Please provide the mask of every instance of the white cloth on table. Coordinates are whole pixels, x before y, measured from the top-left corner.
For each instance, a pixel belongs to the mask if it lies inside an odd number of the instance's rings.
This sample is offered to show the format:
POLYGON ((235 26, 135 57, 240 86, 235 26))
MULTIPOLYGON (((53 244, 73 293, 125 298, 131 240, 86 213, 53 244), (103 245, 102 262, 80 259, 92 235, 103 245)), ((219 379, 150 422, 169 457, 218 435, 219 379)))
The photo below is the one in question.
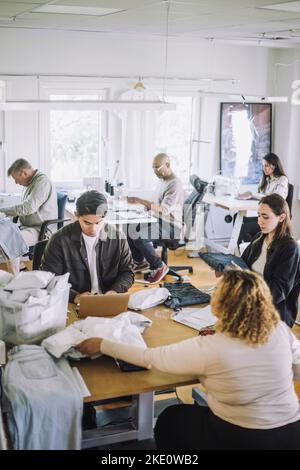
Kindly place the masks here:
POLYGON ((109 339, 127 344, 145 347, 145 343, 142 337, 145 328, 151 326, 152 322, 146 317, 140 314, 133 312, 124 312, 112 318, 102 317, 88 317, 84 320, 78 321, 61 331, 47 338, 42 342, 42 346, 51 354, 58 359, 64 354, 75 359, 85 357, 80 353, 72 348, 84 340, 93 337, 97 337, 109 339))
POLYGON ((154 288, 150 289, 145 289, 135 292, 130 295, 129 299, 128 308, 135 310, 144 310, 161 304, 169 297, 170 293, 167 288, 154 288))

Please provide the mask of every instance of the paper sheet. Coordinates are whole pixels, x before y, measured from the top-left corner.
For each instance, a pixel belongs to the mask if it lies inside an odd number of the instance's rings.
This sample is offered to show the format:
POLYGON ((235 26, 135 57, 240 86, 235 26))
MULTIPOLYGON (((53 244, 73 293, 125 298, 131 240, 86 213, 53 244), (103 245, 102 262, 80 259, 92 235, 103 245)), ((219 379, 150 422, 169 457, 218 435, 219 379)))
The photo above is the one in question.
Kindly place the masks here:
POLYGON ((179 312, 175 312, 171 317, 173 320, 200 331, 203 328, 214 325, 217 321, 217 317, 212 314, 210 305, 203 308, 194 308, 188 307, 182 308, 179 312))

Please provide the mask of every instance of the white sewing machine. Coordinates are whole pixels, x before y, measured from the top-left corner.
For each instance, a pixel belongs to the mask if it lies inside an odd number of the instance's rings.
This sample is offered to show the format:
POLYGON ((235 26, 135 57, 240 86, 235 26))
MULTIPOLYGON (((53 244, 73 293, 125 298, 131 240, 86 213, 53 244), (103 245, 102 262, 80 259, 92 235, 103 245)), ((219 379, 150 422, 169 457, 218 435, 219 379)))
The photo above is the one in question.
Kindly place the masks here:
POLYGON ((224 176, 222 175, 217 175, 215 176, 214 177, 214 192, 215 196, 222 196, 229 195, 234 197, 238 194, 240 186, 240 180, 237 178, 224 176))

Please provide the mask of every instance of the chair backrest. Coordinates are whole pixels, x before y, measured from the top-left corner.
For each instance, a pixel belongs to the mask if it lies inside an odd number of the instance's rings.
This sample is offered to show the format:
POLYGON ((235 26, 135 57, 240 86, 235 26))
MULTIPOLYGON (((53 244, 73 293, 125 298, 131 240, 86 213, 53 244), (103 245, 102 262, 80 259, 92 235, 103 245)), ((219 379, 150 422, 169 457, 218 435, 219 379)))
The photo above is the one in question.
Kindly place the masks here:
POLYGON ((206 188, 208 184, 207 182, 202 180, 196 175, 191 175, 190 182, 194 188, 194 189, 187 197, 184 202, 184 208, 183 219, 185 226, 185 237, 184 235, 185 240, 188 240, 191 231, 195 220, 196 214, 197 206, 204 196, 206 188))
MULTIPOLYGON (((67 200, 67 196, 68 197, 66 193, 60 192, 58 190, 57 195, 58 213, 58 217, 59 219, 63 219, 64 217, 65 208, 67 200)), ((59 230, 63 225, 63 222, 59 222, 57 225, 59 230)))
POLYGON ((32 269, 35 270, 39 270, 41 262, 42 257, 45 249, 48 242, 48 239, 37 242, 34 246, 33 250, 32 269))
POLYGON ((286 201, 289 207, 290 211, 290 216, 292 216, 292 205, 293 199, 294 185, 289 183, 288 186, 288 194, 286 198, 286 201))

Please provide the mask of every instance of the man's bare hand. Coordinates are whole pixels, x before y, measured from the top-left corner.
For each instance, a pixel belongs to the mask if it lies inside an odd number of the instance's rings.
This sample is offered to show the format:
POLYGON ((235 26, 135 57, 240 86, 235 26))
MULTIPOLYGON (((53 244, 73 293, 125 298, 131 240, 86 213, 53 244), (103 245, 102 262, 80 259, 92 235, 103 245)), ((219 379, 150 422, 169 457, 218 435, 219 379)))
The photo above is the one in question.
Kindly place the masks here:
POLYGON ((80 305, 80 299, 82 295, 92 295, 92 293, 88 291, 83 293, 77 294, 74 298, 74 304, 78 305, 79 303, 80 305))

